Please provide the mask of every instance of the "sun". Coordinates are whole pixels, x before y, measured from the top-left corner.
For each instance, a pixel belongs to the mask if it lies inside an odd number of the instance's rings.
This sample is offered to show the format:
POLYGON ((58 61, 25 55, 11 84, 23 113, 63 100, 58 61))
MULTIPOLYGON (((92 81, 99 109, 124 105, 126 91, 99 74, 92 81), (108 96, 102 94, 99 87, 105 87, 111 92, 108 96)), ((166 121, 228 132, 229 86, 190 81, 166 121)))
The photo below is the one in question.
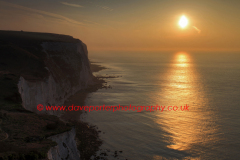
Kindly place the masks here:
POLYGON ((188 20, 184 15, 182 16, 181 17, 179 21, 179 25, 181 28, 185 28, 188 24, 188 20))

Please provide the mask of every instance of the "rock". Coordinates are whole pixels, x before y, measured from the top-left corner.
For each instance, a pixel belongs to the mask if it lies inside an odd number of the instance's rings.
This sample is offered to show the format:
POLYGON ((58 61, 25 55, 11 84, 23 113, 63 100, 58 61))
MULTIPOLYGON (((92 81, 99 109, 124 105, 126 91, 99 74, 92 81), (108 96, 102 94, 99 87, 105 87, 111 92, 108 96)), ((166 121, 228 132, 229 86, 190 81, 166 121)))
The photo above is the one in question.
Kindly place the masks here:
POLYGON ((75 129, 74 127, 71 131, 49 137, 49 138, 57 143, 57 146, 50 148, 47 155, 49 160, 59 160, 63 159, 72 160, 80 160, 80 154, 78 150, 77 149, 75 138, 75 133, 76 135, 75 129))

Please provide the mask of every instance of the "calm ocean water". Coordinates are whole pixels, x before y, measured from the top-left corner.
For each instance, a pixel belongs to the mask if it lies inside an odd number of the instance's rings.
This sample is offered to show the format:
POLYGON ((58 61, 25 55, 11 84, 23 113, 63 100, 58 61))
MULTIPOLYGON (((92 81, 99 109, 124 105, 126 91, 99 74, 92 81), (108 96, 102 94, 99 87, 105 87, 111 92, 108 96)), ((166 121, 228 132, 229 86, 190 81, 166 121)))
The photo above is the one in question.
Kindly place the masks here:
POLYGON ((213 53, 201 52, 197 53, 185 52, 157 52, 153 53, 143 52, 91 52, 89 56, 92 61, 98 62, 109 69, 100 71, 95 75, 105 75, 122 76, 118 78, 112 78, 107 80, 112 89, 101 89, 94 93, 89 94, 85 104, 95 106, 104 105, 137 105, 144 106, 146 105, 179 106, 189 105, 189 111, 158 111, 152 112, 144 111, 140 112, 132 111, 95 111, 88 113, 82 117, 92 124, 97 126, 102 131, 100 135, 104 143, 101 148, 102 150, 110 149, 108 159, 149 160, 172 159, 240 159, 240 53, 227 53, 219 52, 213 53), (116 158, 113 157, 115 151, 124 151, 116 158))

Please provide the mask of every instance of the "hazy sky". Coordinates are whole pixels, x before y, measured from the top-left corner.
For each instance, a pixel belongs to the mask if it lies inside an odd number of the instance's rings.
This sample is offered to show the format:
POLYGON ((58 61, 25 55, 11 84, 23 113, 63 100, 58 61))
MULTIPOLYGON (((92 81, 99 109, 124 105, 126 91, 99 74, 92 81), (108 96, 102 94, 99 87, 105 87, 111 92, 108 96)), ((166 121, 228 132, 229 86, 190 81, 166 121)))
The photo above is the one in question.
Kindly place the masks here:
POLYGON ((57 33, 70 35, 81 40, 91 49, 141 50, 187 50, 198 49, 203 50, 214 49, 223 50, 240 50, 240 0, 40 0, 0 0, 0 30, 16 30, 57 33), (178 25, 178 21, 183 14, 188 18, 189 24, 187 28, 181 29, 178 25))

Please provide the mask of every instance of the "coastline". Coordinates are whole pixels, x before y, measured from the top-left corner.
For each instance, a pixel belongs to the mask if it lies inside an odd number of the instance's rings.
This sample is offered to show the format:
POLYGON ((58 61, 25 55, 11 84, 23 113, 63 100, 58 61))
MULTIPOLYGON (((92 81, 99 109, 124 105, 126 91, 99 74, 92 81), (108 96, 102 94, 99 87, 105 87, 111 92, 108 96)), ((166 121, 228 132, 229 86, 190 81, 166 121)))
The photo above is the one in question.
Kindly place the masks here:
MULTIPOLYGON (((7 90, 9 91, 9 94, 16 93, 16 97, 7 98, 8 101, 4 102, 4 101, 1 102, 0 119, 1 130, 0 139, 0 159, 18 157, 28 157, 32 159, 42 159, 47 158, 45 154, 50 148, 56 145, 56 143, 46 138, 56 135, 70 131, 74 126, 76 130, 76 135, 77 147, 80 153, 82 160, 86 159, 87 160, 97 152, 102 143, 102 142, 99 138, 99 132, 96 127, 89 124, 85 122, 77 121, 77 116, 83 113, 69 112, 60 118, 53 115, 39 115, 30 111, 25 110, 22 106, 19 95, 17 94, 18 90, 11 85, 16 84, 18 77, 7 73, 0 76, 0 80, 1 84, 4 84, 5 88, 1 87, 2 91, 7 90), (23 140, 26 145, 25 147, 21 147, 23 140), (11 90, 7 89, 11 86, 11 90), (31 128, 30 130, 26 128, 31 128)), ((98 89, 106 87, 106 82, 103 80, 96 77, 95 80, 95 85, 91 86, 87 89, 81 90, 74 95, 69 98, 65 105, 69 104, 77 95, 79 104, 84 105, 84 102, 88 94, 97 91, 98 89)), ((94 73, 106 68, 96 64, 89 63, 93 69, 94 73)), ((7 93, 3 92, 0 97, 2 97, 7 93)))
MULTIPOLYGON (((81 159, 84 160, 88 160, 93 156, 95 155, 98 150, 99 152, 99 148, 102 144, 102 140, 99 137, 99 133, 102 132, 98 130, 97 126, 91 125, 90 123, 84 122, 80 120, 80 116, 84 113, 81 111, 73 111, 71 112, 65 112, 60 118, 61 120, 66 122, 67 123, 71 123, 71 125, 75 126, 76 130, 76 137, 78 150, 80 151, 81 159)), ((85 105, 85 101, 87 98, 88 94, 95 92, 99 89, 104 88, 108 88, 107 84, 106 80, 105 82, 102 78, 95 77, 95 85, 88 87, 87 89, 81 90, 76 93, 67 100, 64 104, 64 106, 71 106, 73 101, 76 105, 81 106, 85 105)), ((90 60, 90 68, 92 72, 98 72, 102 70, 107 68, 98 64, 98 62, 91 62, 90 60)))
MULTIPOLYGON (((94 77, 95 85, 90 86, 87 88, 79 91, 72 96, 68 98, 66 102, 65 101, 64 106, 70 106, 72 105, 72 101, 77 102, 76 105, 80 106, 84 105, 86 99, 88 94, 94 92, 95 92, 99 89, 104 88, 108 88, 107 84, 108 83, 101 78, 103 77, 97 78, 99 77, 94 77)), ((64 113, 64 115, 60 117, 64 120, 77 120, 78 117, 76 116, 79 116, 79 113, 75 112, 66 112, 68 113, 64 113)), ((92 72, 98 72, 104 69, 108 69, 103 66, 96 64, 94 64, 98 62, 90 62, 90 68, 92 72)))
MULTIPOLYGON (((0 48, 2 52, 0 60, 0 148, 0 160, 9 159, 57 159, 52 156, 62 159, 76 159, 79 155, 76 150, 76 143, 78 148, 81 153, 81 159, 89 159, 102 143, 98 138, 98 130, 86 123, 80 123, 72 119, 60 119, 58 114, 43 112, 37 108, 38 104, 49 105, 61 105, 79 90, 82 95, 80 99, 84 102, 88 94, 106 86, 106 82, 99 78, 92 76, 89 64, 88 53, 86 45, 81 41, 70 36, 47 33, 24 32, 12 31, 0 31, 1 37, 1 43, 0 48), (66 60, 66 56, 72 61, 71 66, 66 60), (61 155, 56 154, 61 150, 61 155), (64 137, 65 143, 61 142, 64 137), (82 59, 82 63, 77 62, 82 59), (80 137, 79 139, 73 137, 80 137), (55 54, 59 57, 54 56, 55 54)), ((95 72, 105 68, 98 65, 91 65, 94 73, 95 72)))
POLYGON ((98 72, 105 69, 109 69, 99 64, 101 62, 94 62, 90 61, 90 68, 92 72, 98 72))

